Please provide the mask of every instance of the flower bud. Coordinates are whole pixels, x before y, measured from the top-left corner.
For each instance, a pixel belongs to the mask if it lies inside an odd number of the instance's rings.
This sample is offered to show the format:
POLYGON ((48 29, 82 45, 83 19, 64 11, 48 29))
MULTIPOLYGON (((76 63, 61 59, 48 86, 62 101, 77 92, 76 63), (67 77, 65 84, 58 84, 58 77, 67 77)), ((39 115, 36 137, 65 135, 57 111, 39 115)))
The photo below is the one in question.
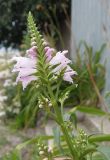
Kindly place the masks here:
POLYGON ((44 145, 44 149, 47 149, 49 147, 45 146, 44 145))
POLYGON ((35 42, 36 38, 34 37, 30 40, 33 42, 35 42))
POLYGON ((40 86, 41 85, 36 85, 36 88, 39 88, 40 86))
POLYGON ((39 154, 42 155, 44 154, 44 151, 40 151, 39 154))
POLYGON ((36 42, 34 40, 31 44, 31 46, 36 46, 36 42))
POLYGON ((52 103, 49 103, 49 107, 52 107, 52 103))
POLYGON ((45 98, 45 101, 48 102, 49 101, 48 98, 45 98))
POLYGON ((53 76, 53 79, 56 80, 57 80, 57 76, 53 76))
POLYGON ((40 103, 39 108, 43 108, 43 105, 41 104, 40 103))
POLYGON ((48 46, 48 44, 45 40, 43 43, 44 46, 48 46))
POLYGON ((48 158, 46 157, 42 160, 48 160, 48 158))

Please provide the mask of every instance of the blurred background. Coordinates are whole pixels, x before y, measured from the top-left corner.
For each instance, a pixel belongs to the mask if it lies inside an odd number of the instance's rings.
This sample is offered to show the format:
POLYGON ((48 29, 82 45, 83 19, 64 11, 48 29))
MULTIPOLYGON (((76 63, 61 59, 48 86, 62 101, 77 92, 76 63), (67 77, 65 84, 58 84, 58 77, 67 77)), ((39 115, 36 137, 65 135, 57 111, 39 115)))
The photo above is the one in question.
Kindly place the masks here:
MULTIPOLYGON (((109 103, 110 89, 110 44, 110 0, 50 0, 0 0, 0 69, 0 116, 2 129, 1 129, 1 134, 0 145, 2 146, 8 143, 10 144, 10 136, 8 140, 6 138, 7 134, 3 139, 4 132, 9 134, 10 131, 7 132, 7 128, 4 128, 3 123, 10 126, 15 129, 22 128, 26 128, 38 126, 44 123, 47 119, 47 115, 41 111, 38 115, 37 98, 35 92, 31 85, 23 92, 21 84, 16 85, 16 75, 12 73, 13 64, 11 60, 12 57, 15 56, 25 55, 26 50, 30 47, 30 38, 27 32, 27 16, 29 11, 31 11, 35 19, 38 28, 49 43, 52 48, 53 46, 57 50, 61 50, 68 49, 69 51, 68 57, 71 57, 73 62, 72 68, 77 71, 78 75, 74 80, 78 85, 74 92, 70 94, 69 100, 65 102, 65 107, 73 107, 78 105, 83 106, 101 109, 108 112, 110 107, 109 103), (33 95, 29 92, 33 91, 33 95)), ((14 145, 18 143, 20 139, 15 136, 14 140, 14 145)), ((29 135, 33 133, 29 131, 29 135)), ((4 149, 1 151, 4 152, 4 149)))

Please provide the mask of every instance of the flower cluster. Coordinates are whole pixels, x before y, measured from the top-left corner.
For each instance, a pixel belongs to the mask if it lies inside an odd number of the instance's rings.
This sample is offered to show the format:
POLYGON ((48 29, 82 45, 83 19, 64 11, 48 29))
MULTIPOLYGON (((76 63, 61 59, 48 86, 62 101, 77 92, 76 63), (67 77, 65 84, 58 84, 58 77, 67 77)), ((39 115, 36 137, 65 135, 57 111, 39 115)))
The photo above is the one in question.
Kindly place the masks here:
POLYGON ((38 147, 39 155, 42 159, 43 160, 49 160, 50 158, 51 157, 52 157, 53 152, 52 148, 46 145, 39 143, 37 145, 38 147))
POLYGON ((65 50, 62 52, 57 52, 55 56, 51 59, 49 63, 53 66, 53 65, 57 65, 57 67, 52 71, 56 74, 59 75, 62 70, 64 70, 63 80, 64 78, 64 80, 69 82, 72 83, 73 83, 73 81, 72 76, 76 74, 76 71, 71 70, 73 69, 67 64, 70 64, 71 63, 71 59, 70 61, 69 59, 65 57, 65 54, 69 53, 67 52, 69 51, 65 50))
MULTIPOLYGON (((27 57, 14 57, 13 60, 17 61, 17 65, 16 63, 14 66, 13 72, 19 72, 16 82, 21 81, 23 86, 23 88, 24 90, 31 81, 35 81, 40 78, 39 77, 37 73, 39 73, 42 69, 43 67, 43 73, 46 73, 46 70, 44 69, 46 65, 44 64, 47 63, 50 68, 52 69, 50 69, 54 77, 61 74, 62 72, 62 77, 64 81, 69 81, 67 82, 73 83, 73 81, 72 76, 77 73, 76 72, 72 70, 72 69, 69 65, 71 62, 72 61, 65 57, 65 54, 69 52, 66 50, 55 53, 56 52, 54 48, 49 47, 47 43, 42 37, 37 29, 32 16, 29 12, 28 22, 28 26, 31 39, 31 48, 25 53, 27 53, 27 57), (39 66, 39 63, 40 64, 42 65, 39 66), (39 68, 40 67, 40 70, 39 68)), ((45 78, 44 76, 43 78, 45 78)))
MULTIPOLYGON (((23 86, 23 89, 25 89, 30 82, 38 79, 36 75, 37 71, 37 46, 31 46, 33 47, 28 50, 27 51, 27 57, 14 57, 13 60, 17 61, 17 65, 16 63, 13 70, 13 72, 19 72, 16 82, 21 81, 23 86)), ((66 81, 73 83, 73 81, 72 76, 76 74, 76 72, 72 70, 72 69, 68 64, 72 63, 70 62, 72 61, 65 57, 65 54, 69 52, 66 50, 62 52, 57 52, 55 56, 52 54, 56 51, 54 49, 49 47, 50 46, 47 46, 43 49, 45 50, 46 62, 49 63, 50 66, 57 66, 53 69, 53 73, 57 75, 59 75, 63 69, 64 71, 63 79, 66 81)))

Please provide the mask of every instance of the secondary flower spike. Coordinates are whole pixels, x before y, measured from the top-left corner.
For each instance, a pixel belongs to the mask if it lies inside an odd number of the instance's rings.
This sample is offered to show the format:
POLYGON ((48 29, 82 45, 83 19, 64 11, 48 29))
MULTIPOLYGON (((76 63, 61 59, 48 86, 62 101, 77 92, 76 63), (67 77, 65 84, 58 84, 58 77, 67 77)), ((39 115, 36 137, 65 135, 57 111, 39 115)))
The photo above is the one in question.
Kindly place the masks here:
POLYGON ((37 78, 34 74, 37 72, 36 65, 37 61, 36 56, 37 53, 36 52, 35 47, 33 47, 27 51, 28 57, 14 57, 13 60, 17 61, 17 64, 14 65, 14 68, 12 72, 19 72, 18 75, 18 76, 16 80, 16 82, 21 81, 23 86, 23 89, 25 89, 30 82, 34 80, 37 80, 37 78))
MULTIPOLYGON (((13 57, 12 61, 13 60, 17 62, 18 63, 14 65, 14 70, 13 68, 12 72, 19 72, 16 81, 17 82, 21 81, 23 86, 23 89, 25 89, 30 82, 33 81, 37 80, 38 79, 36 75, 35 77, 35 73, 37 73, 37 48, 38 47, 34 46, 32 47, 28 50, 26 51, 27 57, 13 57)), ((47 60, 47 64, 52 58, 53 52, 55 51, 54 49, 49 47, 46 47, 44 48, 47 60)))
MULTIPOLYGON (((14 68, 12 72, 19 72, 16 81, 17 82, 21 81, 23 86, 23 89, 25 89, 30 82, 38 79, 36 75, 35 77, 35 73, 37 73, 37 48, 38 47, 34 46, 28 50, 27 49, 27 53, 26 51, 28 57, 14 57, 13 60, 17 61, 17 64, 14 65, 14 68)), ((53 70, 53 74, 56 74, 59 75, 63 69, 64 71, 63 80, 68 82, 73 83, 73 81, 72 77, 76 74, 77 74, 69 65, 71 62, 72 61, 65 57, 65 54, 69 52, 66 50, 65 50, 62 52, 57 52, 55 56, 53 56, 53 54, 55 51, 54 49, 47 46, 47 47, 44 48, 45 52, 45 55, 47 59, 46 62, 50 64, 50 66, 56 66, 53 70)))
POLYGON ((55 56, 51 59, 49 63, 54 66, 54 65, 58 65, 57 66, 53 71, 55 74, 59 75, 63 69, 64 71, 63 80, 67 81, 71 83, 73 83, 72 75, 73 76, 77 74, 75 70, 74 72, 73 70, 68 64, 72 63, 71 62, 71 60, 69 60, 69 59, 65 57, 65 54, 69 53, 67 52, 69 51, 65 50, 62 52, 57 52, 55 56))

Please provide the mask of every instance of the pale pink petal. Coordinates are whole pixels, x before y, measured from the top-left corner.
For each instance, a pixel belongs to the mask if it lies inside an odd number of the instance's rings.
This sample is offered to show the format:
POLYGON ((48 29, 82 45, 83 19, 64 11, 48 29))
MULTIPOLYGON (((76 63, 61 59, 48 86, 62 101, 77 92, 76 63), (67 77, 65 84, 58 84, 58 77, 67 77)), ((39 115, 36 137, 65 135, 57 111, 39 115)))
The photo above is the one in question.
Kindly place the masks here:
POLYGON ((60 74, 63 69, 64 71, 63 79, 68 82, 73 83, 73 81, 72 76, 76 74, 78 74, 74 71, 73 70, 68 64, 71 63, 71 59, 70 61, 69 59, 65 57, 65 53, 66 54, 69 52, 66 50, 62 51, 64 52, 59 52, 51 59, 49 63, 52 65, 57 65, 56 68, 53 69, 53 73, 57 74, 58 76, 60 74))
POLYGON ((63 64, 59 64, 56 68, 53 69, 53 72, 58 74, 65 68, 66 68, 67 65, 63 64))
POLYGON ((24 68, 20 68, 19 72, 19 76, 22 77, 31 75, 35 73, 36 73, 36 69, 33 69, 29 68, 31 69, 24 68))
POLYGON ((68 64, 71 63, 71 60, 70 60, 64 56, 65 55, 60 52, 56 52, 58 53, 51 59, 50 64, 52 65, 61 64, 59 63, 63 63, 66 64, 64 63, 68 64))
POLYGON ((68 53, 68 50, 65 50, 61 53, 64 55, 68 53))
POLYGON ((17 69, 18 68, 35 68, 36 66, 36 59, 27 58, 25 57, 14 57, 13 60, 17 61, 17 64, 13 67, 17 69))
POLYGON ((44 48, 44 49, 46 53, 48 49, 49 49, 51 48, 48 46, 44 48))
POLYGON ((47 61, 50 61, 52 58, 52 53, 55 51, 53 50, 55 49, 51 48, 49 49, 48 49, 46 53, 47 59, 47 61))
POLYGON ((73 70, 68 64, 67 66, 65 72, 72 72, 76 75, 78 74, 76 73, 78 72, 74 71, 73 70))
POLYGON ((67 71, 66 69, 63 77, 64 80, 69 82, 72 83, 73 83, 73 81, 72 77, 77 74, 77 72, 72 70, 71 68, 68 66, 67 68, 71 69, 71 70, 69 70, 67 71))
POLYGON ((64 74, 63 78, 66 82, 67 81, 71 83, 73 83, 73 80, 71 76, 71 73, 67 72, 65 73, 64 74))
POLYGON ((37 50, 36 46, 33 46, 33 47, 26 51, 27 55, 31 58, 36 58, 37 54, 36 50, 37 50))
POLYGON ((28 76, 26 77, 17 77, 17 81, 16 79, 17 83, 19 81, 21 81, 23 86, 23 91, 31 81, 33 81, 37 80, 37 77, 35 76, 28 76))

